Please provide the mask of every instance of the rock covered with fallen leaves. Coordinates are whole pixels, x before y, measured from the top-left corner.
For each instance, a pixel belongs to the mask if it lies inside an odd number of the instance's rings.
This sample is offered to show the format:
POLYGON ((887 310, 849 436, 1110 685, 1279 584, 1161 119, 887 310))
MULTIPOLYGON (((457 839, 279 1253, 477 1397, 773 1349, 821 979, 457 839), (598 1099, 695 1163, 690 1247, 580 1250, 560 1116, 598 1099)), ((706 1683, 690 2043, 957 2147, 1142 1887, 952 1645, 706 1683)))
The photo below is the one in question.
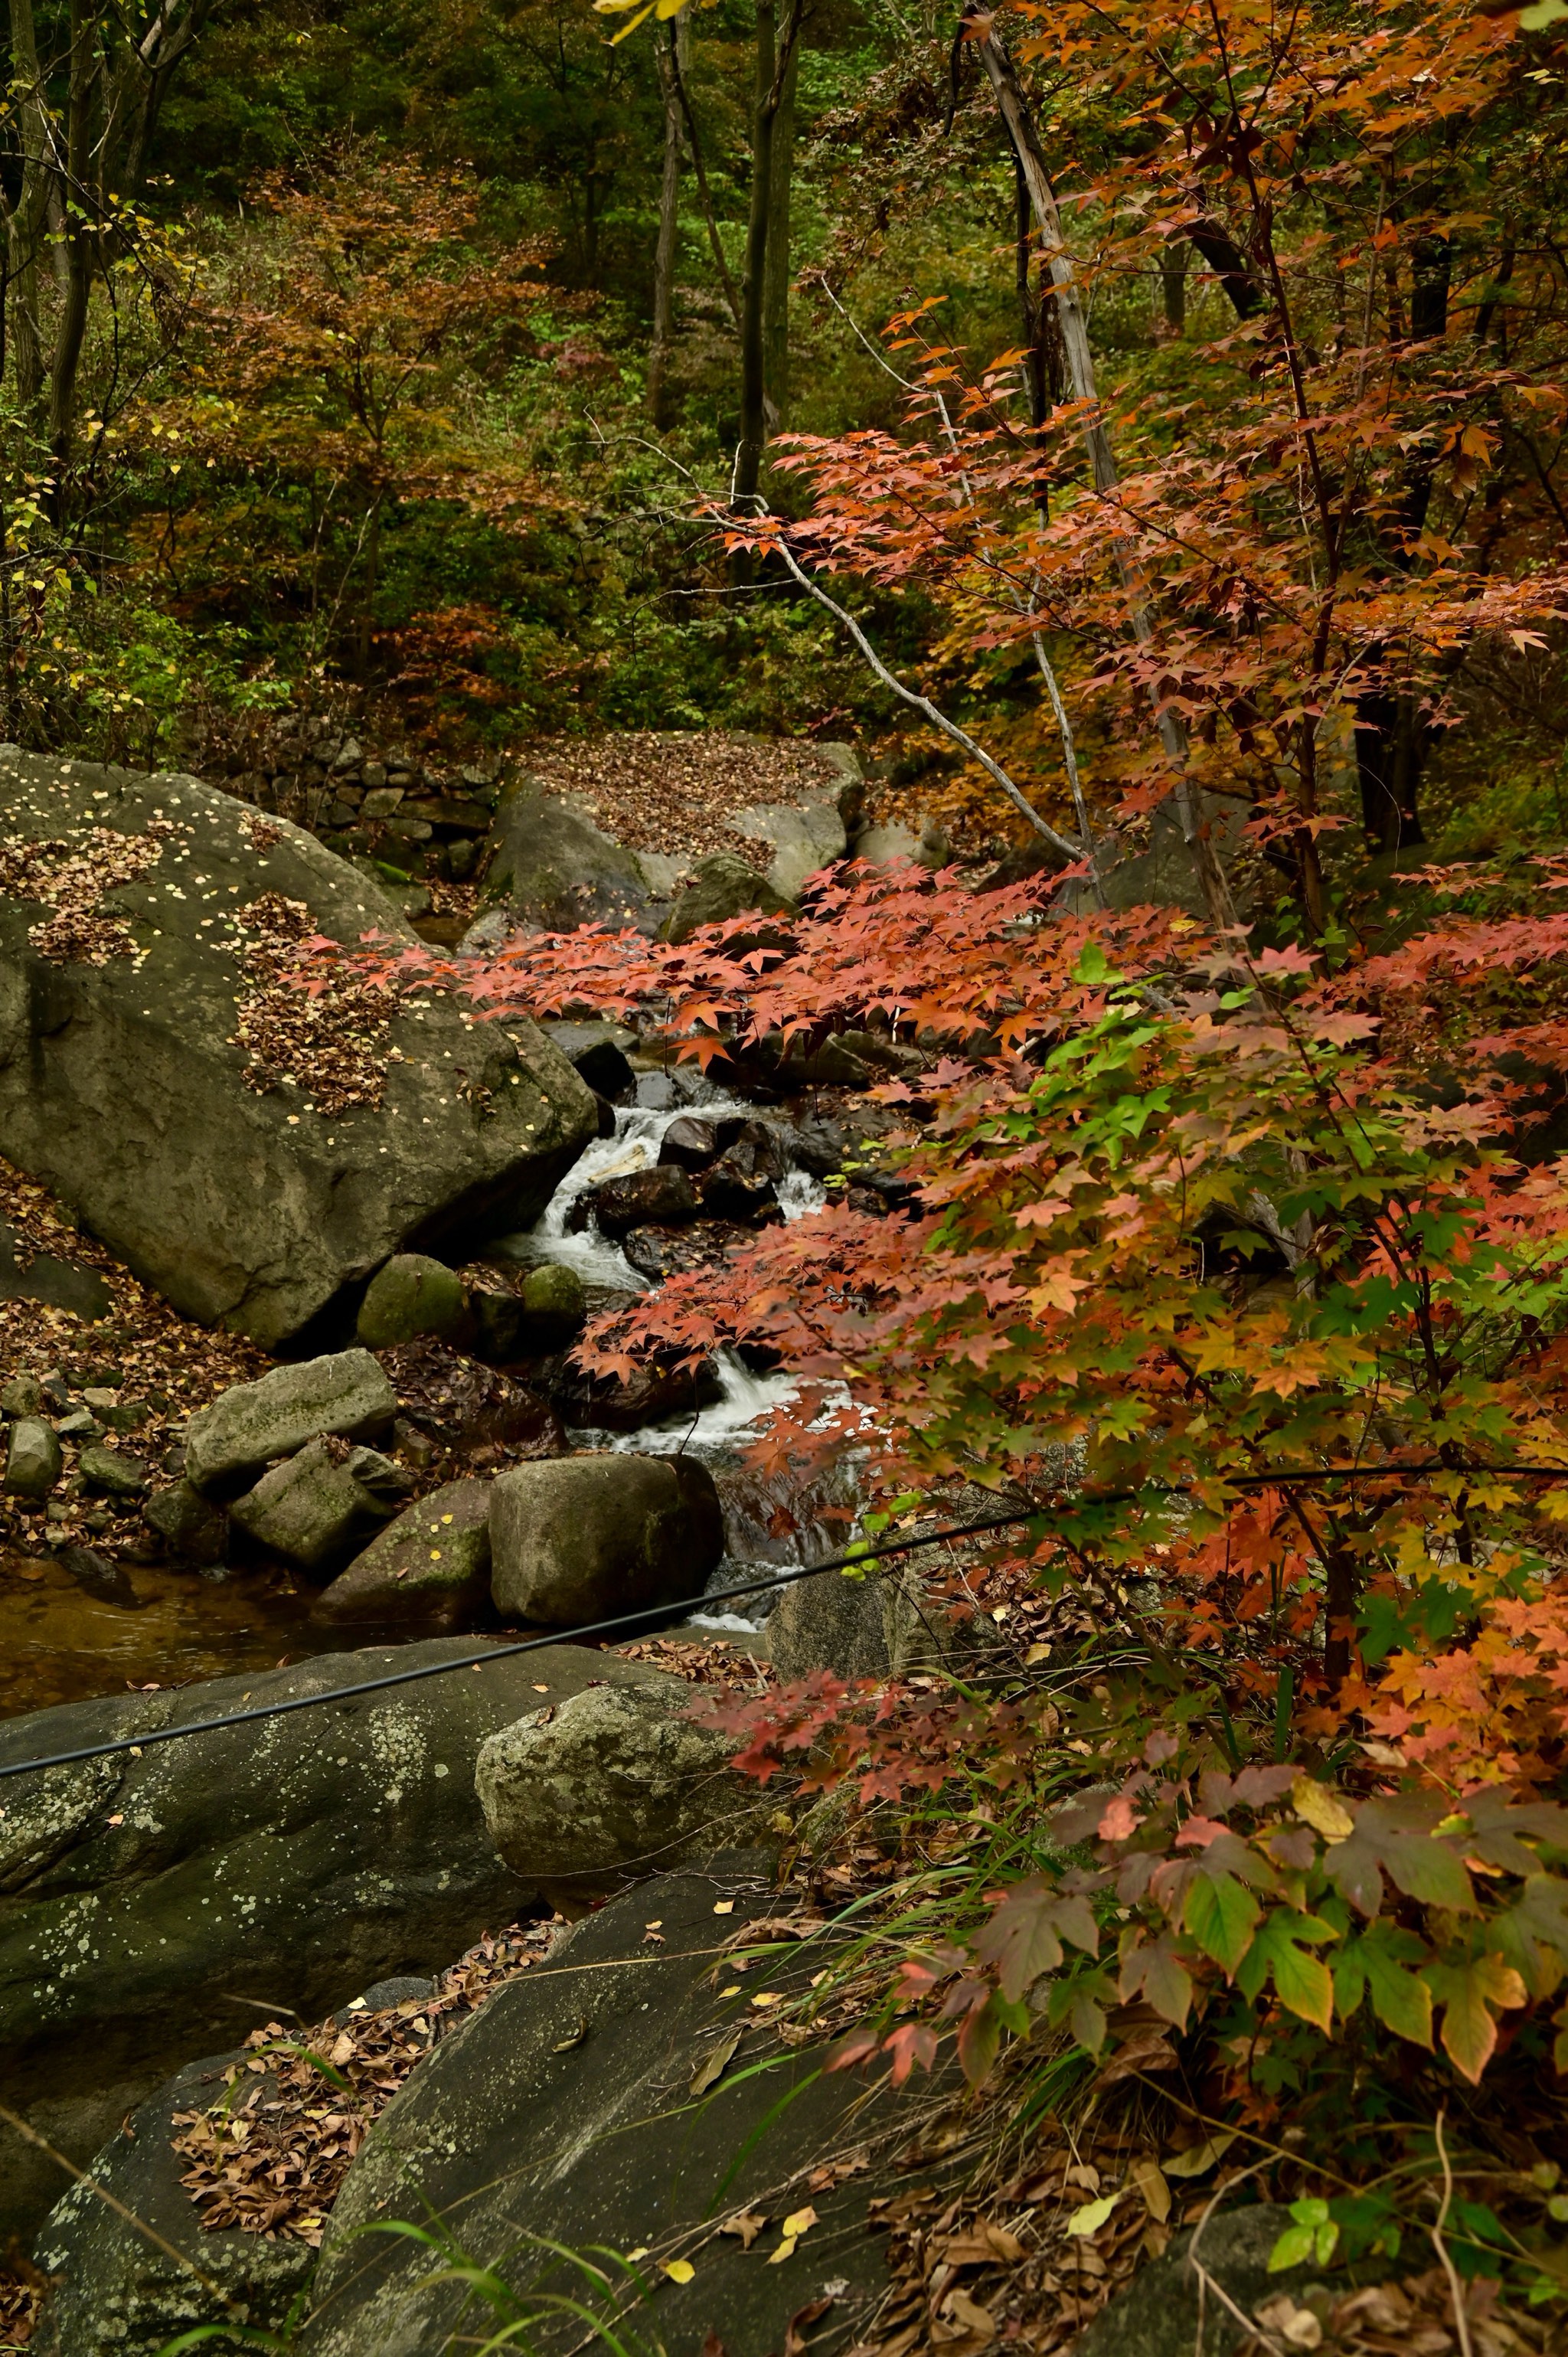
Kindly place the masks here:
POLYGON ((407 1243, 518 1227, 534 1217, 597 1125, 592 1094, 561 1053, 527 1020, 479 1024, 452 1002, 403 1003, 351 976, 298 987, 312 936, 353 942, 372 931, 413 939, 375 888, 302 829, 176 773, 144 774, 4 748, 0 767, 0 1152, 73 1201, 86 1224, 178 1308, 277 1348, 407 1243))
MULTIPOLYGON (((517 1910, 526 1893, 494 1852, 474 1799, 473 1777, 480 1742, 529 1710, 561 1702, 590 1684, 640 1684, 658 1674, 614 1656, 563 1646, 93 1760, 18 1775, 5 1784, 0 1828, 0 2083, 12 2102, 81 2166, 156 2083, 189 2056, 231 2049, 266 2007, 317 2018, 388 1973, 437 1965, 517 1910)), ((343 1653, 251 1676, 70 1705, 0 1723, 0 1761, 20 1761, 337 1689, 467 1653, 469 1639, 343 1653)), ((56 2167, 12 2146, 0 2170, 0 2235, 36 2222, 59 2192, 56 2167)))

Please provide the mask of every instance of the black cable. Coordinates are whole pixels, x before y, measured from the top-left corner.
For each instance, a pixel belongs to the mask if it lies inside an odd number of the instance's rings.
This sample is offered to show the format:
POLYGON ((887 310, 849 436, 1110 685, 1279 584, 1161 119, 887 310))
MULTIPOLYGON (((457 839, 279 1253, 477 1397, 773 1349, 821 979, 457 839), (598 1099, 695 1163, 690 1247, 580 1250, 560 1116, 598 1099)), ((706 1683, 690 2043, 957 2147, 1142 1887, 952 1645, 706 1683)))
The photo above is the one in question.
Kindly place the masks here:
MULTIPOLYGON (((0 1763, 0 1779, 132 1751, 200 1732, 228 1728, 401 1686, 436 1675, 616 1631, 654 1631, 678 1613, 792 1585, 803 1579, 950 1540, 1015 1527, 1065 1509, 1045 1504, 913 1537, 862 1544, 843 1555, 732 1587, 588 1624, 514 1641, 325 1692, 293 1697, 252 1708, 18 1762, 0 1763)), ((1384 1480, 1444 1472, 1568 1480, 1568 1467, 1506 1467, 1433 1464, 1416 1467, 1322 1469, 1308 1472, 1215 1477, 1221 1486, 1246 1490, 1302 1486, 1326 1480, 1384 1480)), ((1090 1507, 1135 1502, 1152 1491, 1169 1495, 1188 1494, 1197 1485, 1152 1481, 1127 1490, 1084 1494, 1069 1503, 1090 1507)))

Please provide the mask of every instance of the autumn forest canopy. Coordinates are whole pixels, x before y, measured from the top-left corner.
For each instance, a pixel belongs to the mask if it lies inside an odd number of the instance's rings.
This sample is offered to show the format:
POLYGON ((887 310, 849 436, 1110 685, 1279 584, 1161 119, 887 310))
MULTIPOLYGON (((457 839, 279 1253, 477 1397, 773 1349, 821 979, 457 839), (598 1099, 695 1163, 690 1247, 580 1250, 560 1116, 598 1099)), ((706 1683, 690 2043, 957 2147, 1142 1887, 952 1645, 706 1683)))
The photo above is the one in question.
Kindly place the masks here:
MULTIPOLYGON (((33 752, 195 773, 357 864, 421 899, 420 937, 328 942, 279 909, 267 988, 354 1039, 392 1006, 624 1026, 646 1051, 803 1125, 810 1086, 865 1100, 803 1217, 737 1119, 723 1248, 666 1251, 647 1290, 596 1302, 563 1383, 697 1383, 716 1361, 792 1384, 752 1437, 755 1466, 819 1554, 959 1523, 1012 1521, 922 1565, 923 1605, 957 1635, 929 1675, 785 1677, 708 1708, 761 1789, 850 1812, 878 1867, 837 1891, 857 1940, 802 2003, 828 2070, 952 2082, 1014 2166, 1045 2130, 1112 2136, 1132 2174, 1066 2230, 1141 2265, 1171 2241, 1172 2176, 1282 2204, 1273 2269, 1351 2263, 1406 2281, 1403 2309, 1283 2304, 1239 2346, 1512 2356, 1568 2335, 1568 4, 1461 0, 10 0, 11 72, 0 132, 0 737, 33 752), (516 780, 582 780, 662 856, 666 763, 832 760, 849 745, 865 779, 842 860, 649 920, 575 872, 524 921, 494 880, 528 856, 516 780), (370 832, 434 775, 501 809, 370 832)), ((1067 2309, 938 2306, 859 2355, 973 2357, 1067 2309)), ((705 848, 751 857, 732 794, 705 848)), ((246 1086, 294 1085, 285 1043, 246 1086)))

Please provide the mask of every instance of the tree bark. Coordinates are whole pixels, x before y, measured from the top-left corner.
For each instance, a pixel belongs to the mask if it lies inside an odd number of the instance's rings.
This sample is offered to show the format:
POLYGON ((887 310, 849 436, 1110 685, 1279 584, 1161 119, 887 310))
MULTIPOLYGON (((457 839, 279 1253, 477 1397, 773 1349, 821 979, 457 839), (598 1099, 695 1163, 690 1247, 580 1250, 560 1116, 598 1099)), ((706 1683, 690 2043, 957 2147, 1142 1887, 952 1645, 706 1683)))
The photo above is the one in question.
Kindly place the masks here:
POLYGON ((655 47, 664 112, 664 146, 654 273, 652 339, 646 395, 652 424, 662 432, 670 423, 668 372, 673 340, 674 270, 679 222, 679 201, 682 127, 676 72, 676 52, 687 21, 684 10, 669 24, 668 42, 659 41, 655 47))
MULTIPOLYGON (((1119 490, 1119 477, 1109 436, 1100 413, 1095 371, 1073 263, 1066 246, 1059 213, 1033 115, 1010 60, 996 39, 987 17, 975 40, 1029 191, 1049 268, 1069 380, 1075 399, 1091 405, 1083 430, 1095 490, 1105 497, 1119 490)), ((1171 798, 1208 916, 1218 931, 1234 929, 1239 920, 1227 880, 1211 844, 1187 775, 1188 740, 1184 724, 1171 709, 1161 710, 1152 690, 1158 735, 1175 776, 1171 798)), ((1121 535, 1115 538, 1115 560, 1125 593, 1133 635, 1140 647, 1153 644, 1155 633, 1146 589, 1121 535)))
POLYGON ((796 99, 800 48, 799 38, 791 47, 783 69, 782 90, 774 127, 770 175, 770 213, 764 290, 765 394, 768 431, 776 434, 783 424, 789 399, 789 312, 791 261, 790 218, 796 126, 796 99))
MULTIPOLYGON (((1355 721, 1356 748, 1365 837, 1369 850, 1391 855, 1425 842, 1419 809, 1420 785, 1433 735, 1415 695, 1385 685, 1358 698, 1355 721)), ((1439 234, 1418 238, 1413 250, 1410 335, 1416 341, 1436 340, 1446 334, 1452 272, 1451 241, 1439 234)), ((1408 572, 1415 562, 1414 543, 1425 524, 1434 482, 1436 456, 1427 451, 1413 457, 1394 518, 1393 564, 1400 572, 1408 572)))
POLYGON ((1186 315, 1187 273, 1190 248, 1186 242, 1177 242, 1166 246, 1160 259, 1163 328, 1165 338, 1172 341, 1180 339, 1185 333, 1186 315))
POLYGON ((766 327, 768 248, 773 204, 775 135, 786 78, 800 29, 803 0, 786 0, 781 27, 777 20, 776 0, 757 0, 751 185, 742 296, 740 432, 735 477, 736 504, 745 511, 754 505, 758 490, 767 433, 767 361, 766 327))

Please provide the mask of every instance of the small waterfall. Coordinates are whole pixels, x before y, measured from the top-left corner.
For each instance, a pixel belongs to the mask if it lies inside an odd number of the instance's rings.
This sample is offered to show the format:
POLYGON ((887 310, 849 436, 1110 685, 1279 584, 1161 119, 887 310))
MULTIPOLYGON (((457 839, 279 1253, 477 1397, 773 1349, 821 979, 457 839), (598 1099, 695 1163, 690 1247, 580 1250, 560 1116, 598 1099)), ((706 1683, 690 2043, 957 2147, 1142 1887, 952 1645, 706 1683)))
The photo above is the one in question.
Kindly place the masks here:
MULTIPOLYGON (((845 1524, 821 1520, 822 1505, 851 1494, 846 1464, 803 1484, 762 1477, 744 1464, 745 1448, 772 1411, 795 1400, 799 1386, 787 1369, 761 1375, 748 1370, 736 1351, 726 1348, 714 1354, 721 1396, 702 1410, 625 1434, 575 1427, 570 1437, 577 1447, 642 1455, 686 1453, 709 1466, 721 1488, 732 1547, 708 1583, 714 1589, 740 1584, 749 1571, 811 1559, 842 1545, 845 1524), (797 1527, 782 1539, 768 1529, 772 1511, 782 1504, 797 1527)), ((683 1081, 684 1101, 657 1110, 635 1103, 617 1108, 615 1135, 587 1146, 532 1230, 504 1237, 491 1249, 523 1266, 553 1262, 574 1267, 585 1285, 642 1294, 650 1284, 594 1222, 575 1234, 566 1225, 576 1200, 607 1180, 655 1166, 665 1132, 673 1121, 690 1113, 708 1120, 758 1118, 758 1109, 693 1077, 683 1081)), ((822 1182, 794 1166, 777 1185, 778 1202, 787 1222, 822 1209, 828 1198, 822 1182)), ((760 1626, 777 1598, 772 1590, 735 1609, 692 1616, 698 1626, 743 1631, 760 1626)))

